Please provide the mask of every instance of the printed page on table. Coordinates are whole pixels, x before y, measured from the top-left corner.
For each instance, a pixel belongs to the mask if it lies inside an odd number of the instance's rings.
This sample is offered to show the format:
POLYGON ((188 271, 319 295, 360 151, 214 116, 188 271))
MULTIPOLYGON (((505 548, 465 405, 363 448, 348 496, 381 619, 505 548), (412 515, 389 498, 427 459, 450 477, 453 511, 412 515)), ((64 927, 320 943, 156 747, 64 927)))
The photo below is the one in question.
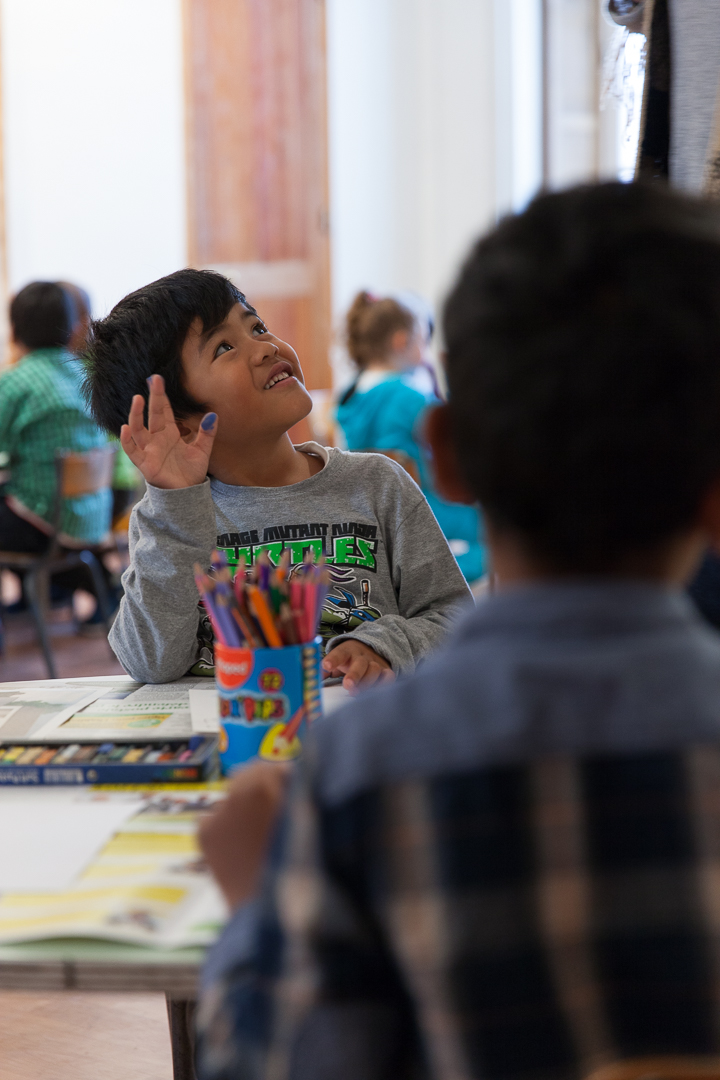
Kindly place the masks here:
POLYGON ((52 683, 30 685, 26 683, 17 687, 7 684, 0 684, 0 743, 35 741, 43 737, 39 734, 50 726, 57 728, 76 713, 94 703, 108 688, 78 684, 71 686, 52 683))
POLYGON ((11 891, 54 891, 68 887, 89 864, 123 824, 143 807, 143 796, 136 792, 106 794, 83 787, 48 787, 39 789, 6 787, 0 790, 0 893, 11 891))
POLYGON ((61 718, 51 718, 48 723, 33 735, 34 741, 42 740, 48 742, 137 741, 139 737, 144 741, 164 741, 168 739, 187 739, 193 734, 189 701, 189 690, 198 685, 197 678, 187 678, 173 683, 139 685, 134 683, 127 687, 114 687, 94 697, 91 702, 78 708, 61 718))
POLYGON ((208 810, 214 801, 223 797, 221 791, 169 790, 145 795, 142 810, 120 828, 69 888, 53 892, 0 894, 0 944, 72 936, 170 948, 207 945, 215 940, 228 914, 221 896, 201 858, 196 839, 198 813, 208 810))

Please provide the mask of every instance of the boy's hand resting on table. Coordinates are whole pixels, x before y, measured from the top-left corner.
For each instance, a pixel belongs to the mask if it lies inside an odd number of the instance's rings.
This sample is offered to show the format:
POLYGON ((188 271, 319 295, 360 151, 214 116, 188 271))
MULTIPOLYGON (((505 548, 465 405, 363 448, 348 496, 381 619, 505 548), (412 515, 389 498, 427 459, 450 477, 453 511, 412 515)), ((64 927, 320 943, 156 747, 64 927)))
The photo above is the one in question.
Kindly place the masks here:
POLYGON ((144 426, 144 412, 145 402, 142 395, 134 395, 127 424, 122 426, 120 436, 122 448, 140 471, 147 482, 156 487, 168 489, 182 488, 202 484, 207 476, 210 455, 217 429, 217 415, 209 412, 202 420, 195 436, 183 425, 184 435, 176 421, 165 388, 162 376, 154 375, 149 378, 148 427, 144 426))
POLYGON ((216 809, 201 818, 199 829, 199 843, 204 856, 229 905, 233 909, 254 896, 258 889, 269 845, 282 805, 291 771, 291 765, 257 762, 242 769, 232 780, 229 786, 227 799, 217 805, 216 809))
POLYGON ((331 650, 322 662, 323 672, 330 677, 343 677, 342 686, 353 694, 361 689, 365 689, 377 682, 393 680, 395 676, 388 662, 371 648, 358 640, 347 639, 331 650))

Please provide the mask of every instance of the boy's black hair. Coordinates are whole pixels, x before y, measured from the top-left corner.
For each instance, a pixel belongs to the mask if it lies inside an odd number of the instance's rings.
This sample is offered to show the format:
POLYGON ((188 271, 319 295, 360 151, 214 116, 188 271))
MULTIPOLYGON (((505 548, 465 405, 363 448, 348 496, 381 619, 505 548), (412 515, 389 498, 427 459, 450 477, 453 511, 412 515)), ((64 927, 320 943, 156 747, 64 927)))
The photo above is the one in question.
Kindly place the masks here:
POLYGON ((628 556, 653 550, 692 525, 711 483, 720 477, 720 208, 661 188, 611 183, 538 197, 523 214, 508 219, 474 248, 446 305, 444 318, 451 417, 461 471, 496 527, 515 533, 529 552, 555 571, 593 574, 621 569, 628 556))
POLYGON ((199 317, 204 333, 223 323, 234 305, 240 303, 253 312, 245 297, 227 278, 213 271, 187 268, 159 279, 128 295, 115 306, 107 317, 92 323, 84 359, 87 372, 85 389, 93 415, 100 426, 117 435, 127 419, 133 396, 137 394, 148 397, 147 379, 155 373, 163 376, 169 400, 177 420, 208 411, 207 407, 187 393, 184 387, 181 350, 191 324, 199 317))
POLYGON ((14 340, 31 350, 67 346, 76 320, 76 311, 72 297, 56 282, 37 281, 29 284, 19 291, 11 302, 9 314, 14 340))

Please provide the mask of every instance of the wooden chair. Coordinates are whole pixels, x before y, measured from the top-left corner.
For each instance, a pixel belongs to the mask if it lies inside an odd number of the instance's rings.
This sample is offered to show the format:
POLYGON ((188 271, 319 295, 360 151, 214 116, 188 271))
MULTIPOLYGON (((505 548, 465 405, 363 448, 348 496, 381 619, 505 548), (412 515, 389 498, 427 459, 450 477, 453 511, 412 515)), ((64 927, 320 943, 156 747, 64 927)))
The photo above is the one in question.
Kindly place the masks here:
POLYGON ((62 547, 58 537, 64 500, 94 493, 111 486, 115 448, 108 446, 81 453, 60 450, 56 452, 57 485, 52 523, 54 532, 48 550, 40 555, 16 552, 0 551, 0 568, 18 571, 24 575, 24 586, 50 679, 57 677, 45 620, 49 600, 50 582, 53 575, 84 565, 90 573, 100 614, 107 633, 110 628, 110 602, 106 585, 97 555, 90 546, 76 550, 69 550, 62 547))
POLYGON ((720 1058, 707 1056, 660 1055, 631 1059, 626 1059, 598 1068, 589 1075, 585 1080, 720 1080, 720 1058))

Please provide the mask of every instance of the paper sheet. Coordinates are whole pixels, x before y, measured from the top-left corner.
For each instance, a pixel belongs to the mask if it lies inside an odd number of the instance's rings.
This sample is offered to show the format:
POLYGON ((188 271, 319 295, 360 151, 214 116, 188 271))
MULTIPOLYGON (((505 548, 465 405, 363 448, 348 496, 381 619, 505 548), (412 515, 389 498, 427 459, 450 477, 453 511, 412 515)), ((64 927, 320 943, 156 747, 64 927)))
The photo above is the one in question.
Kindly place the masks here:
POLYGON ((188 691, 195 683, 194 679, 167 684, 121 687, 112 688, 97 695, 90 707, 77 710, 69 717, 65 716, 60 722, 55 717, 37 734, 48 741, 110 741, 114 742, 131 741, 141 736, 143 740, 188 739, 193 733, 188 697, 188 691))
POLYGON ((0 684, 0 740, 5 743, 12 742, 41 741, 43 732, 49 727, 57 728, 77 711, 94 702, 104 691, 99 687, 79 687, 59 686, 56 682, 53 688, 40 687, 35 684, 26 684, 20 689, 8 688, 7 684, 0 684))
POLYGON ((337 684, 322 687, 322 693, 323 711, 325 715, 328 715, 344 705, 352 701, 353 697, 342 685, 337 684))
POLYGON ((108 796, 86 791, 72 791, 52 789, 2 789, 0 793, 0 892, 57 890, 67 888, 81 873, 124 822, 138 811, 142 804, 141 795, 108 796))
MULTIPOLYGON (((197 847, 197 817, 222 796, 222 792, 186 786, 182 791, 172 788, 154 793, 138 793, 143 802, 141 812, 118 829, 70 888, 64 890, 4 893, 0 897, 0 942, 26 941, 69 936, 112 940, 163 948, 209 944, 216 938, 228 912, 197 847)), ((36 790, 30 793, 36 798, 43 793, 36 790)))
POLYGON ((216 689, 212 688, 190 689, 189 694, 189 703, 193 732, 197 734, 217 734, 219 730, 219 719, 218 696, 216 689))

